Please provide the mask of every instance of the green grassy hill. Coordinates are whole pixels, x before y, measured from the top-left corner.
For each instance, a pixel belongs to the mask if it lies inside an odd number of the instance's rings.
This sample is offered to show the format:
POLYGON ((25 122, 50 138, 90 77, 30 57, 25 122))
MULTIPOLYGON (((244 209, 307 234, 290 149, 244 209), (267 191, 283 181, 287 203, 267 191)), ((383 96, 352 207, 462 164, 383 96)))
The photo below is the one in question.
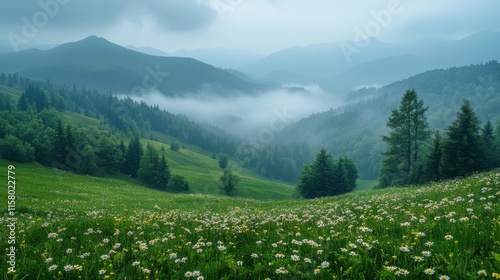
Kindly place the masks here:
MULTIPOLYGON (((156 131, 151 131, 151 136, 155 141, 144 138, 140 139, 144 147, 149 143, 159 151, 163 145, 165 152, 159 152, 164 154, 173 174, 181 175, 187 178, 190 188, 191 193, 211 194, 218 195, 219 191, 218 183, 219 179, 222 175, 222 171, 218 164, 217 160, 212 158, 212 153, 199 147, 193 145, 185 144, 183 148, 178 151, 172 151, 169 144, 175 142, 182 142, 182 141, 164 133, 156 131)), ((241 180, 236 195, 243 197, 259 199, 287 199, 291 197, 295 190, 295 186, 285 183, 264 178, 247 169, 243 168, 236 162, 230 161, 230 165, 241 180)), ((66 111, 60 114, 61 120, 65 123, 71 124, 74 127, 89 127, 102 125, 101 120, 83 115, 75 112, 66 111)), ((8 99, 16 103, 22 93, 21 90, 15 88, 0 86, 0 98, 8 99)), ((121 132, 117 130, 117 134, 126 144, 130 139, 121 132)))
MULTIPOLYGON (((43 167, 37 164, 15 164, 16 200, 16 244, 7 244, 11 222, 6 214, 1 218, 0 243, 5 250, 4 259, 13 245, 16 258, 16 273, 8 273, 8 264, 4 261, 0 262, 1 279, 9 279, 275 279, 436 279, 447 276, 451 279, 486 279, 483 275, 498 277, 500 270, 500 209, 497 204, 500 194, 500 171, 474 175, 469 178, 432 184, 418 188, 395 188, 373 191, 360 191, 337 197, 312 200, 267 201, 200 194, 171 194, 146 188, 127 178, 101 178, 82 176, 43 167)), ((0 180, 7 183, 7 161, 0 160, 0 180)))

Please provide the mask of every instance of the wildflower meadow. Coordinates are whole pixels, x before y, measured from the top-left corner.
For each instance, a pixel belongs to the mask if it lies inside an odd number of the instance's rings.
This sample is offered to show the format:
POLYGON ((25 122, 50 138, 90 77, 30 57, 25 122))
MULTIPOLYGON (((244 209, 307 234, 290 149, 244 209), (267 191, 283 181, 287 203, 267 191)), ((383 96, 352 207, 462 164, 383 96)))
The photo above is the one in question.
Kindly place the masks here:
MULTIPOLYGON (((395 188, 372 191, 360 191, 337 197, 308 200, 265 201, 194 194, 190 195, 175 195, 144 189, 129 190, 113 188, 93 189, 87 186, 75 184, 73 194, 62 188, 38 189, 34 186, 19 191, 18 230, 16 238, 16 271, 8 273, 6 261, 0 263, 1 279, 350 279, 500 279, 500 210, 498 206, 500 195, 500 171, 472 175, 468 178, 430 184, 423 187, 395 188)), ((8 248, 7 240, 2 237, 2 248, 8 248)), ((5 216, 1 222, 8 224, 5 216)))

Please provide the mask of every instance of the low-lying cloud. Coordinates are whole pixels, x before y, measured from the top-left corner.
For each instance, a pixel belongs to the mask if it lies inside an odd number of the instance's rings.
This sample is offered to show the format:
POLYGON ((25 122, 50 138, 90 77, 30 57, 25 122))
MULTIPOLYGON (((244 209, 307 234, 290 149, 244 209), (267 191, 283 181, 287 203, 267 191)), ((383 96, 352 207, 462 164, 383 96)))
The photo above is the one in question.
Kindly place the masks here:
POLYGON ((219 127, 231 133, 244 137, 255 134, 260 130, 271 126, 275 126, 274 122, 277 118, 281 120, 281 125, 287 125, 311 114, 337 107, 341 105, 339 99, 322 91, 318 86, 289 86, 285 88, 254 95, 240 95, 228 97, 222 97, 207 93, 192 95, 188 97, 168 97, 158 92, 153 92, 141 97, 130 97, 137 101, 143 101, 150 105, 157 105, 162 109, 175 114, 182 114, 195 121, 211 124, 219 127))

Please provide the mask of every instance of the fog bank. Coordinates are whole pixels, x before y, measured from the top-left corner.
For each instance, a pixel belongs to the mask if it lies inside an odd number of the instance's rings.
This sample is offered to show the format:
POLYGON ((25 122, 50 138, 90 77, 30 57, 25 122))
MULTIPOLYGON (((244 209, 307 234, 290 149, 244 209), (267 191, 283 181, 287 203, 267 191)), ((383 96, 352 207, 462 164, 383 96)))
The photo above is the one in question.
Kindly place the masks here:
POLYGON ((327 94, 315 85, 309 86, 287 85, 283 89, 271 91, 255 95, 237 95, 229 97, 221 97, 211 93, 199 93, 182 97, 168 97, 158 92, 151 92, 141 97, 131 96, 132 99, 139 102, 143 101, 150 105, 157 105, 161 108, 171 113, 185 115, 192 120, 215 125, 231 133, 244 137, 254 134, 261 129, 269 127, 276 118, 282 119, 282 124, 290 124, 313 113, 324 111, 341 105, 340 101, 331 94, 327 94))

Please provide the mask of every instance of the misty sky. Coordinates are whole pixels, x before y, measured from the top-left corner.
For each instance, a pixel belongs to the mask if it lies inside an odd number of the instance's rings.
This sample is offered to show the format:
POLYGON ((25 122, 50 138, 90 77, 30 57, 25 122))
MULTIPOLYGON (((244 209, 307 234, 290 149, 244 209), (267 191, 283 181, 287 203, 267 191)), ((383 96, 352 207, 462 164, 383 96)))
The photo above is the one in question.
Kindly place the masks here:
POLYGON ((392 42, 412 42, 426 38, 459 39, 479 31, 500 31, 500 2, 494 0, 460 1, 445 0, 441 1, 391 0, 380 1, 302 0, 157 0, 141 1, 119 0, 0 0, 0 44, 5 49, 15 37, 21 49, 34 45, 47 44, 51 45, 80 40, 90 35, 97 35, 122 45, 149 46, 168 52, 180 49, 190 49, 220 47, 245 50, 265 54, 293 46, 354 40, 356 28, 364 30, 375 18, 374 14, 384 10, 390 12, 390 19, 384 18, 379 30, 373 29, 379 39, 392 42), (27 21, 38 29, 22 35, 27 21), (47 3, 48 11, 44 10, 39 3, 47 3))

